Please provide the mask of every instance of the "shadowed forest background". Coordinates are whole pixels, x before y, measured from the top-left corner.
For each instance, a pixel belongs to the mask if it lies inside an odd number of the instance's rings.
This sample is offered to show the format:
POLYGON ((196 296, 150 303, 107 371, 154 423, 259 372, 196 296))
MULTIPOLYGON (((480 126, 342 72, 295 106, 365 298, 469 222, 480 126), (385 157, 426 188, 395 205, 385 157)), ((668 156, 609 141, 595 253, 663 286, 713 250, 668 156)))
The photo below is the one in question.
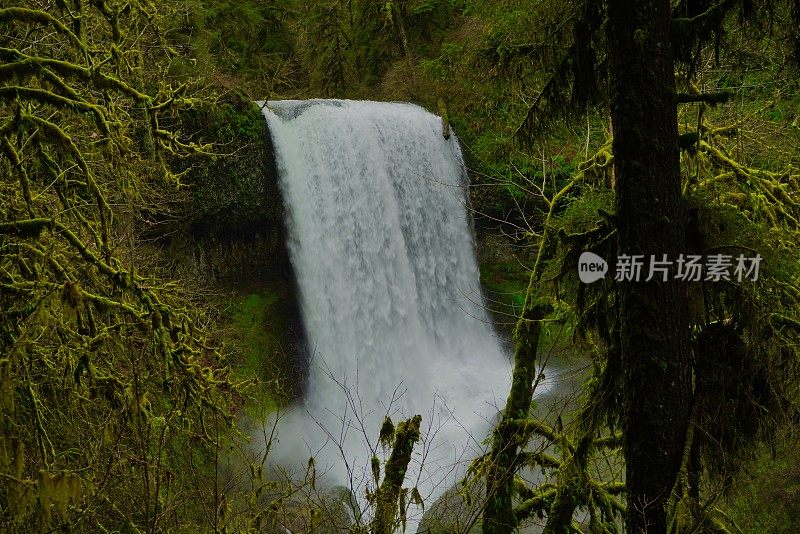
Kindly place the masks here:
POLYGON ((796 532, 800 516, 800 462, 797 437, 800 330, 800 4, 797 0, 602 0, 436 0, 234 1, 0 0, 0 532, 400 532, 415 513, 422 532, 653 532, 796 532), (323 487, 313 457, 294 478, 268 470, 270 449, 281 424, 263 426, 304 393, 309 352, 286 242, 285 211, 266 122, 256 101, 333 98, 414 103, 441 117, 443 135, 457 134, 470 176, 469 201, 485 305, 513 361, 509 397, 501 400, 491 435, 473 437, 485 447, 460 482, 432 503, 404 475, 413 455, 423 448, 426 419, 384 420, 366 479, 351 487, 323 487), (621 254, 759 254, 763 259, 758 280, 624 283, 611 276, 589 286, 578 281, 577 257, 586 250, 610 260, 621 254), (534 397, 545 367, 560 370, 557 394, 534 397))

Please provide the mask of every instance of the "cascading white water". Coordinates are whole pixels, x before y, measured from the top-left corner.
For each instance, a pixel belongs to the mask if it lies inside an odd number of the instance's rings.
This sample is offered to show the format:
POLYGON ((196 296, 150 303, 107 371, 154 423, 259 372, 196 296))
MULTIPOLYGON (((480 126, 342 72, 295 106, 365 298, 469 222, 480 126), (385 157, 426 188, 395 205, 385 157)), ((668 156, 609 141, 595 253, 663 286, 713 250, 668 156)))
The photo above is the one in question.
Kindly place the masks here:
POLYGON ((271 133, 280 183, 286 206, 290 256, 300 289, 302 311, 312 357, 304 403, 290 411, 277 427, 282 441, 273 451, 273 459, 286 464, 316 455, 318 470, 326 470, 336 483, 346 485, 367 480, 372 452, 367 442, 375 444, 386 411, 395 421, 421 413, 425 432, 406 480, 407 487, 417 484, 428 503, 453 483, 468 461, 479 454, 493 418, 504 402, 510 383, 510 364, 498 343, 481 302, 478 271, 465 207, 467 178, 457 140, 443 138, 441 119, 414 105, 337 100, 273 101, 262 106, 271 133), (335 443, 343 445, 345 459, 335 443))

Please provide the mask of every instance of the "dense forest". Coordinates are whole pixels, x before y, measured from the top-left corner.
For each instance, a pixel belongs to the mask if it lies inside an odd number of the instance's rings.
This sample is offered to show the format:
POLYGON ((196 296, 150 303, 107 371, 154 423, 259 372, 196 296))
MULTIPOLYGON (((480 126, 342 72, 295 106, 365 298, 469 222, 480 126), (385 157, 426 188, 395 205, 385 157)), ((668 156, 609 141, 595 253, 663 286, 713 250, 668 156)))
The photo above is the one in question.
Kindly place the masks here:
POLYGON ((0 532, 401 532, 415 513, 418 532, 795 533, 800 520, 800 456, 798 439, 800 348, 800 2, 796 0, 392 0, 0 0, 0 532), (304 393, 304 335, 270 136, 259 101, 321 98, 414 103, 441 117, 442 134, 458 136, 470 180, 467 206, 474 231, 483 297, 511 358, 508 397, 499 400, 491 432, 474 438, 483 448, 452 487, 430 500, 404 475, 425 441, 426 414, 387 418, 374 439, 385 453, 373 456, 364 485, 330 488, 311 456, 299 476, 279 476, 270 461, 271 446, 281 433, 279 413, 304 393), (570 369, 574 390, 547 401, 535 393, 553 366, 570 369), (584 281, 586 258, 604 259, 607 276, 584 281))

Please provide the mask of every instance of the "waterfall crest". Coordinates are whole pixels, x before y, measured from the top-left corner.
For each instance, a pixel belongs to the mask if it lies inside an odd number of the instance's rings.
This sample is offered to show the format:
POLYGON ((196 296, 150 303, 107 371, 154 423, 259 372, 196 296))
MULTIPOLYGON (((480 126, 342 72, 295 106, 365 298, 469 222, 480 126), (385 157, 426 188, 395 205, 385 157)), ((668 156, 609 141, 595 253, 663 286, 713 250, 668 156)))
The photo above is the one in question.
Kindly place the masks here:
POLYGON ((304 402, 290 411, 278 427, 281 443, 273 452, 279 462, 303 461, 316 454, 318 469, 327 471, 337 484, 368 481, 370 460, 381 423, 387 412, 394 421, 421 413, 425 432, 406 479, 406 486, 418 485, 426 500, 437 497, 463 472, 465 463, 479 454, 496 413, 503 405, 510 383, 510 362, 502 352, 481 301, 473 238, 465 209, 467 178, 457 138, 443 138, 441 119, 411 104, 329 100, 267 102, 262 106, 272 138, 286 214, 290 256, 300 290, 302 312, 312 358, 304 402), (346 458, 342 454, 334 441, 342 443, 346 458))

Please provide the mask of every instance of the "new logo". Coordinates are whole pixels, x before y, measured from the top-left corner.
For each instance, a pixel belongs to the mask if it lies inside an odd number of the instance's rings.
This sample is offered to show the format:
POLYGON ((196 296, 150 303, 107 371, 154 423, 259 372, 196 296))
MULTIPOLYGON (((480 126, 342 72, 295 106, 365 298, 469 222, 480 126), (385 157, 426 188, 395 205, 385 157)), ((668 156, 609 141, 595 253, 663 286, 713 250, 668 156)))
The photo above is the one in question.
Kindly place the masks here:
POLYGON ((586 251, 581 254, 578 261, 578 272, 581 282, 588 284, 596 281, 604 277, 608 271, 608 264, 603 258, 591 252, 586 251))

